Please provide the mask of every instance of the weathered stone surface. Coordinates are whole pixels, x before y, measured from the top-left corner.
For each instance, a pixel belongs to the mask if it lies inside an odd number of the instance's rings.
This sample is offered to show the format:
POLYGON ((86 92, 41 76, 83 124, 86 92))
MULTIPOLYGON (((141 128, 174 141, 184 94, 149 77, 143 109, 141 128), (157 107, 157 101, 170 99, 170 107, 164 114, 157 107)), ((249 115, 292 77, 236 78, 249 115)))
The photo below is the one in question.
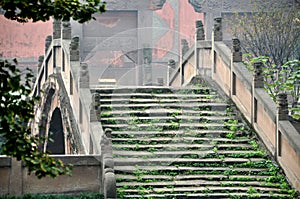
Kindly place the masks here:
POLYGON ((214 25, 213 29, 214 33, 214 41, 221 41, 223 40, 222 25, 222 18, 218 17, 214 19, 214 25))
POLYGON ((61 35, 62 33, 61 37, 62 39, 66 39, 67 40, 71 39, 71 25, 69 21, 66 21, 62 23, 62 30, 61 35))
POLYGON ((52 40, 52 35, 48 35, 45 40, 45 55, 47 52, 49 47, 50 47, 52 40))
POLYGON ((53 39, 57 39, 61 38, 61 22, 57 20, 54 20, 53 23, 53 39))
POLYGON ((254 63, 254 69, 253 84, 254 88, 264 88, 264 80, 262 66, 263 68, 263 63, 260 61, 258 61, 254 63))
POLYGON ((289 110, 288 112, 288 107, 287 94, 285 93, 280 93, 276 96, 278 97, 276 99, 278 104, 277 111, 278 116, 277 114, 277 116, 279 120, 288 120, 289 118, 288 114, 289 110))
POLYGON ((70 49, 70 61, 78 61, 80 60, 79 53, 79 38, 78 36, 74 36, 71 41, 70 47, 69 51, 70 49))
POLYGON ((232 41, 233 46, 232 49, 232 56, 233 62, 240 62, 242 61, 242 57, 241 46, 240 42, 238 38, 233 38, 232 41))
POLYGON ((205 40, 205 36, 203 24, 201 20, 197 20, 196 23, 196 37, 197 41, 201 40, 205 40))
POLYGON ((181 39, 182 51, 182 56, 184 56, 189 49, 189 45, 186 39, 181 39))
POLYGON ((88 67, 87 63, 81 63, 80 66, 80 70, 79 85, 80 88, 89 88, 89 74, 88 67))

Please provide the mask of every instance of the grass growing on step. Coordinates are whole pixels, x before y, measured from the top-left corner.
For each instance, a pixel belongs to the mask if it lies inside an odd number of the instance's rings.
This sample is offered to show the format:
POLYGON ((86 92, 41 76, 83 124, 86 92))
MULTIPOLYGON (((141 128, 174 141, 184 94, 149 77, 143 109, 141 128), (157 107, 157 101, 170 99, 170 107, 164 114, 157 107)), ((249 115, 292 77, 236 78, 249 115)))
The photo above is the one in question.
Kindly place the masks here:
MULTIPOLYGON (((189 108, 186 112, 181 107, 176 104, 165 107, 160 102, 164 101, 163 95, 159 96, 159 107, 168 111, 161 115, 176 118, 172 119, 159 120, 159 116, 152 117, 151 114, 144 112, 146 110, 156 109, 158 107, 142 107, 135 110, 143 112, 143 117, 151 117, 150 119, 140 120, 141 113, 129 115, 134 119, 127 121, 128 127, 116 130, 127 131, 135 131, 134 135, 126 134, 118 135, 116 131, 113 133, 113 143, 118 144, 117 150, 140 152, 150 152, 151 155, 147 154, 143 156, 135 155, 120 155, 116 156, 118 159, 135 158, 143 159, 142 163, 135 167, 135 170, 129 172, 115 171, 119 174, 132 175, 136 178, 124 179, 117 178, 118 183, 126 182, 129 183, 140 183, 136 186, 122 186, 118 188, 118 194, 119 198, 123 198, 127 195, 126 190, 133 189, 140 198, 148 198, 147 194, 178 194, 182 192, 176 191, 177 185, 160 185, 160 182, 172 182, 181 176, 193 176, 200 175, 201 177, 194 179, 201 179, 206 182, 220 182, 219 185, 211 184, 212 187, 218 186, 223 187, 242 187, 246 189, 241 192, 245 195, 241 198, 251 198, 259 197, 260 194, 288 194, 290 198, 295 198, 295 191, 291 189, 285 178, 279 168, 271 161, 267 160, 267 153, 261 149, 250 130, 239 120, 235 118, 234 108, 229 106, 226 110, 219 111, 208 106, 197 106, 189 108), (216 124, 225 124, 221 127, 211 125, 215 122, 201 116, 226 116, 231 119, 218 120, 216 124), (164 160, 164 157, 170 158, 174 158, 174 162, 162 161, 150 161, 154 158, 164 160), (264 191, 260 187, 278 188, 278 191, 264 191), (143 166, 149 167, 154 166, 161 166, 161 169, 142 169, 143 166), (189 154, 177 154, 181 151, 194 151, 189 154), (197 127, 193 126, 194 123, 210 124, 197 127), (173 150, 175 155, 161 155, 161 152, 171 153, 173 150), (114 143, 114 138, 126 138, 128 141, 122 139, 114 143), (192 147, 196 145, 211 145, 208 147, 192 147), (184 133, 176 135, 176 130, 182 130, 184 133), (187 159, 183 161, 176 161, 177 158, 187 159), (128 148, 122 147, 124 144, 132 146, 128 148), (171 138, 167 140, 160 140, 157 138, 171 138), (160 179, 159 175, 169 177, 160 179), (182 116, 184 118, 180 121, 178 116, 182 116), (142 135, 137 134, 138 131, 143 132, 142 135), (184 143, 189 147, 181 147, 184 143), (198 118, 188 118, 188 116, 193 116, 198 118), (148 136, 145 132, 151 131, 148 136), (239 144, 239 140, 242 142, 237 146, 233 144, 239 144), (135 139, 142 137, 143 140, 135 139), (167 123, 167 125, 160 125, 163 123, 167 123), (151 178, 152 175, 158 178, 151 178), (251 157, 254 161, 249 161, 251 157), (173 145, 168 146, 169 142, 173 145), (193 159, 198 161, 189 161, 193 159), (253 184, 258 183, 255 187, 253 184), (161 147, 157 147, 159 143, 161 147), (150 145, 146 147, 143 145, 150 145)), ((199 88, 201 89, 177 91, 176 94, 181 94, 180 98, 188 100, 192 94, 210 94, 206 97, 202 96, 199 97, 216 102, 223 102, 225 101, 216 97, 214 92, 199 88)), ((183 192, 187 194, 200 193, 209 196, 209 194, 218 192, 208 188, 203 190, 187 191, 183 192)), ((225 193, 232 198, 239 198, 225 189, 217 193, 225 193)), ((162 90, 157 92, 152 91, 152 99, 157 93, 161 94, 162 90)), ((209 185, 202 184, 197 185, 204 188, 209 185)), ((129 111, 135 109, 129 107, 129 111)), ((193 96, 193 100, 197 99, 193 96)))

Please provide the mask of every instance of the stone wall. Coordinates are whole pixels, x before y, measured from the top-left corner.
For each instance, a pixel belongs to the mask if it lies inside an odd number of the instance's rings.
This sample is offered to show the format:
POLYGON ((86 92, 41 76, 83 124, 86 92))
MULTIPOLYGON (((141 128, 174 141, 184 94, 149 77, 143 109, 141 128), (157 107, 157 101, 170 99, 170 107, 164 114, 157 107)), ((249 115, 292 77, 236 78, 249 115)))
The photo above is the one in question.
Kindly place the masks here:
POLYGON ((55 179, 48 177, 42 179, 38 179, 34 174, 28 175, 27 170, 22 163, 13 159, 4 156, 0 156, 0 195, 6 194, 13 195, 18 195, 30 193, 35 194, 41 193, 46 194, 58 193, 60 194, 67 193, 90 192, 100 192, 101 183, 102 179, 101 168, 101 155, 95 155, 91 156, 53 156, 62 160, 66 164, 73 164, 72 176, 60 176, 55 179))

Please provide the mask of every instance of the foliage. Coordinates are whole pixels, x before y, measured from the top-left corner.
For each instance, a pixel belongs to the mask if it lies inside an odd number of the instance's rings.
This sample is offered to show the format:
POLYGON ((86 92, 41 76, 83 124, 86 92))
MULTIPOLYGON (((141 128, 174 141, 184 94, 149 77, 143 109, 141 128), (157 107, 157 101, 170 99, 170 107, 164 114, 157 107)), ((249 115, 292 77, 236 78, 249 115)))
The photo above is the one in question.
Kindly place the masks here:
POLYGON ((88 21, 92 19, 94 13, 101 13, 105 12, 106 2, 101 0, 87 0, 83 1, 77 0, 53 0, 55 1, 47 0, 21 0, 23 1, 15 0, 0 0, 0 6, 5 12, 4 16, 9 19, 24 23, 29 21, 27 20, 32 20, 33 22, 42 21, 48 21, 52 15, 57 20, 69 21, 72 18, 77 21, 81 23, 88 21))
POLYGON ((299 112, 300 112, 299 102, 300 100, 300 60, 292 60, 288 61, 279 67, 274 64, 268 65, 269 57, 263 56, 253 58, 250 54, 247 54, 244 63, 249 70, 253 72, 253 64, 257 61, 261 61, 264 65, 263 71, 264 73, 264 81, 265 89, 276 103, 276 97, 278 93, 283 92, 287 93, 290 97, 291 101, 291 106, 290 110, 293 118, 299 120, 300 118, 299 112))
POLYGON ((256 12, 251 12, 244 14, 236 14, 230 22, 232 34, 240 39, 244 53, 250 53, 253 57, 268 56, 269 58, 267 64, 277 66, 277 69, 289 60, 299 59, 300 41, 300 33, 299 12, 295 6, 291 6, 287 4, 268 4, 264 6, 259 7, 254 5, 256 12))
POLYGON ((31 129, 29 125, 30 119, 33 119, 34 109, 34 104, 38 99, 35 97, 28 97, 31 92, 30 86, 32 77, 32 73, 27 71, 25 74, 25 83, 22 83, 22 78, 24 75, 16 66, 17 62, 15 59, 12 64, 5 60, 6 61, 0 60, 0 105, 1 109, 0 118, 0 134, 3 140, 1 154, 10 156, 22 161, 26 164, 29 173, 34 172, 37 177, 40 178, 47 176, 55 177, 62 174, 70 174, 71 166, 64 166, 61 160, 56 160, 47 153, 41 153, 38 148, 39 144, 39 140, 37 136, 31 136, 31 129))

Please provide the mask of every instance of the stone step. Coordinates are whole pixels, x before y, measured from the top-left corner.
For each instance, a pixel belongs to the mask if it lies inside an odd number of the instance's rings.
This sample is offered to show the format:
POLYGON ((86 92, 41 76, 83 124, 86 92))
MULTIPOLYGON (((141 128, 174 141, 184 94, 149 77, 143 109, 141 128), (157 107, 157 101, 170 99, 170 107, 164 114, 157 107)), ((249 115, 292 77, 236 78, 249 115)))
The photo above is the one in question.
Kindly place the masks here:
MULTIPOLYGON (((122 128, 137 127, 141 128, 154 127, 173 127, 176 129, 178 129, 180 127, 185 128, 189 127, 190 128, 203 128, 214 127, 218 127, 222 129, 226 129, 226 125, 225 127, 224 123, 198 123, 182 122, 184 123, 178 122, 172 122, 166 123, 168 122, 163 122, 145 123, 140 123, 133 121, 133 124, 130 124, 130 122, 121 124, 103 124, 102 126, 105 128, 122 128)), ((228 126, 233 126, 240 127, 244 125, 242 124, 228 124, 228 126)))
MULTIPOLYGON (((214 134, 217 136, 213 137, 213 138, 217 137, 220 135, 225 135, 228 133, 233 132, 229 130, 195 130, 191 131, 183 130, 169 130, 167 131, 112 131, 112 133, 113 137, 119 135, 123 137, 123 136, 128 135, 129 137, 140 136, 151 136, 149 135, 158 136, 162 135, 175 136, 194 136, 201 135, 214 134)), ((212 138, 208 138, 211 139, 213 139, 212 138)))
POLYGON ((221 159, 215 158, 199 158, 195 159, 191 158, 178 158, 180 157, 174 158, 170 158, 165 157, 161 158, 149 158, 145 159, 141 158, 114 158, 115 165, 119 166, 123 166, 127 165, 131 166, 138 165, 157 164, 157 165, 172 164, 178 163, 182 164, 195 163, 227 163, 227 164, 231 163, 235 163, 239 164, 240 163, 255 162, 259 162, 263 160, 258 158, 254 160, 255 159, 243 158, 225 158, 221 159))
MULTIPOLYGON (((181 142, 185 142, 190 143, 194 141, 201 141, 204 143, 209 143, 216 146, 221 143, 248 143, 253 139, 243 139, 235 140, 227 138, 203 138, 193 137, 189 137, 189 135, 185 135, 184 137, 182 136, 168 137, 155 137, 145 136, 133 138, 113 138, 113 143, 115 144, 119 142, 124 142, 128 141, 137 142, 167 142, 165 141, 172 142, 177 142, 175 143, 181 142)), ((234 151, 230 151, 230 153, 237 153, 234 151)))
POLYGON ((125 115, 121 117, 119 116, 115 116, 103 117, 101 118, 101 122, 105 122, 104 123, 112 120, 112 119, 121 123, 123 122, 127 122, 131 120, 137 120, 141 121, 146 120, 156 120, 160 121, 171 120, 185 120, 190 121, 188 120, 195 121, 204 121, 202 120, 212 121, 219 120, 223 122, 228 120, 231 119, 232 119, 232 117, 216 116, 187 116, 183 115, 171 116, 164 116, 166 115, 158 116, 147 116, 149 117, 141 116, 137 116, 125 115))
POLYGON ((118 116, 137 115, 135 116, 142 115, 151 116, 160 115, 164 115, 162 116, 168 115, 172 115, 172 114, 176 115, 195 116, 223 116, 227 114, 228 113, 224 110, 225 111, 220 110, 216 111, 210 110, 202 110, 201 112, 193 110, 185 110, 179 109, 165 108, 161 107, 161 108, 150 109, 144 110, 119 110, 101 111, 102 116, 103 115, 111 116, 115 117, 118 116))
MULTIPOLYGON (((141 194, 136 194, 135 196, 135 190, 129 189, 124 189, 123 192, 133 193, 128 195, 123 196, 123 198, 149 198, 170 199, 200 199, 198 198, 204 199, 208 199, 215 198, 213 199, 236 198, 254 198, 254 196, 250 194, 246 193, 238 193, 240 192, 234 193, 235 192, 227 193, 205 193, 204 189, 203 193, 194 193, 202 190, 198 190, 190 192, 180 193, 175 193, 173 189, 167 193, 164 192, 156 194, 151 192, 147 190, 146 189, 144 193, 141 197, 141 194)), ((275 194, 262 193, 258 194, 259 198, 269 199, 270 198, 290 198, 288 194, 275 194)))
POLYGON ((200 102, 204 103, 209 102, 219 102, 223 101, 215 97, 217 96, 213 96, 209 95, 208 96, 201 98, 176 98, 151 98, 126 98, 118 96, 112 96, 112 98, 108 98, 100 99, 100 103, 103 104, 117 104, 121 103, 126 104, 131 104, 136 103, 134 104, 147 103, 157 103, 161 104, 166 103, 195 103, 200 102))
POLYGON ((241 168, 221 167, 199 167, 179 166, 137 166, 139 167, 133 166, 115 166, 114 169, 118 172, 131 172, 131 173, 137 170, 152 171, 159 171, 163 172, 170 171, 182 171, 180 172, 187 171, 229 171, 234 169, 235 171, 240 172, 252 173, 255 172, 262 172, 270 170, 267 168, 241 168))
MULTIPOLYGON (((212 150, 200 151, 191 150, 185 151, 184 150, 180 151, 156 151, 152 152, 142 151, 119 151, 115 150, 114 149, 113 154, 119 156, 124 156, 128 157, 133 156, 137 157, 138 155, 139 157, 146 156, 168 156, 172 157, 174 156, 176 157, 186 155, 198 155, 198 157, 204 156, 208 154, 215 154, 217 153, 212 150)), ((249 154, 257 152, 253 150, 241 151, 227 150, 229 151, 223 150, 225 151, 219 151, 218 149, 217 154, 221 155, 232 154, 249 154)))
MULTIPOLYGON (((136 145, 130 144, 113 144, 113 148, 114 150, 119 149, 127 150, 131 149, 135 150, 139 149, 156 148, 162 148, 166 150, 170 150, 170 149, 174 151, 178 150, 195 148, 198 149, 213 149, 214 147, 215 146, 207 143, 205 144, 201 144, 181 143, 169 143, 167 144, 152 144, 154 145, 148 144, 134 144, 136 145)), ((237 149, 242 148, 244 148, 248 150, 252 150, 253 148, 253 146, 249 144, 219 144, 218 147, 219 150, 223 149, 228 148, 232 149, 237 148, 237 149)))
POLYGON ((187 86, 183 88, 182 87, 178 87, 158 86, 126 86, 110 87, 94 86, 94 88, 91 88, 92 93, 104 94, 107 93, 122 93, 126 94, 131 93, 153 93, 151 92, 160 93, 176 93, 178 92, 183 93, 198 92, 203 92, 201 91, 210 92, 215 92, 214 90, 208 87, 204 86, 196 86, 198 87, 191 86, 187 86))
POLYGON ((117 185, 118 187, 127 186, 133 186, 131 187, 143 186, 162 187, 162 188, 170 186, 174 186, 174 188, 185 187, 185 188, 194 187, 200 187, 207 188, 211 190, 216 189, 220 190, 224 190, 224 189, 220 187, 240 187, 241 185, 244 187, 256 187, 261 189, 262 190, 267 191, 265 190, 279 191, 280 184, 276 183, 272 184, 267 184, 262 182, 256 181, 232 181, 226 180, 227 176, 217 178, 217 175, 214 176, 210 175, 210 177, 202 178, 204 177, 199 176, 199 178, 195 179, 181 179, 179 181, 176 177, 172 178, 167 178, 159 177, 161 178, 156 178, 156 180, 160 179, 163 181, 151 181, 149 180, 154 178, 143 178, 143 176, 139 176, 133 179, 139 181, 120 182, 119 181, 117 185), (225 179, 221 181, 220 180, 220 179, 225 179), (140 182, 143 181, 144 179, 144 182, 140 182))

